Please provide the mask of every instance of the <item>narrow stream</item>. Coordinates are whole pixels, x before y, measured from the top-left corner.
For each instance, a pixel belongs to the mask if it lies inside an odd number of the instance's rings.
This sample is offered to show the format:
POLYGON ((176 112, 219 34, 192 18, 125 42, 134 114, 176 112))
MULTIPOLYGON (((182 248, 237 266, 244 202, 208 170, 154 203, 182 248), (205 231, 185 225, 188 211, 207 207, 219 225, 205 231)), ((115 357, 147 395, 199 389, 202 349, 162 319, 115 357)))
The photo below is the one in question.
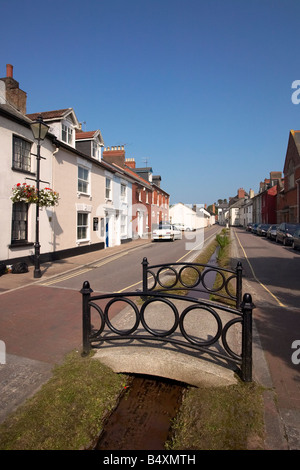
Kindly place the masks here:
POLYGON ((148 376, 135 376, 131 384, 123 397, 120 401, 116 409, 110 417, 93 450, 165 450, 164 445, 168 438, 172 419, 176 416, 182 401, 182 395, 185 385, 166 379, 148 376))

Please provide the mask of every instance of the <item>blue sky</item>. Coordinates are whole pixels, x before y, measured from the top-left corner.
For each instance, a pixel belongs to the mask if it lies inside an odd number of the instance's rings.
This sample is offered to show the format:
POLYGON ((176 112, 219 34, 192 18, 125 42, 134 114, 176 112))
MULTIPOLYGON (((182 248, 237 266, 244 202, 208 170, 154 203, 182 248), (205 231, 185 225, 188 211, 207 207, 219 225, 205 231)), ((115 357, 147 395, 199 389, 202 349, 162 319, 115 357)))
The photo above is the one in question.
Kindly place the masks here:
POLYGON ((106 146, 125 144, 126 157, 135 159, 138 166, 145 166, 145 160, 162 179, 161 186, 171 195, 171 202, 208 204, 236 195, 238 188, 259 190, 259 182, 269 177, 270 171, 282 171, 290 129, 300 129, 300 106, 292 103, 292 82, 300 79, 299 54, 299 28, 300 0, 85 0, 41 2, 34 0, 1 1, 1 27, 0 76, 5 77, 7 63, 14 65, 14 77, 27 94, 27 113, 72 107, 85 130, 100 129, 106 146))

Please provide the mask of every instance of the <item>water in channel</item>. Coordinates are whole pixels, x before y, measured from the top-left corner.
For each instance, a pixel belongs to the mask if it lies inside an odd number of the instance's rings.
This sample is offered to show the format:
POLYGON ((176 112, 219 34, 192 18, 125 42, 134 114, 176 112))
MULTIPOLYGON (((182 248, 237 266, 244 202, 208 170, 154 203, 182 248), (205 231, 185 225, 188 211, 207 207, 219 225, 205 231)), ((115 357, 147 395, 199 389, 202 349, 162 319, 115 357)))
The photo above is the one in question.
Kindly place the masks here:
POLYGON ((165 450, 164 445, 168 438, 170 432, 171 422, 178 412, 182 399, 182 395, 185 385, 170 380, 147 376, 135 376, 122 399, 120 401, 117 407, 107 422, 93 450, 165 450))

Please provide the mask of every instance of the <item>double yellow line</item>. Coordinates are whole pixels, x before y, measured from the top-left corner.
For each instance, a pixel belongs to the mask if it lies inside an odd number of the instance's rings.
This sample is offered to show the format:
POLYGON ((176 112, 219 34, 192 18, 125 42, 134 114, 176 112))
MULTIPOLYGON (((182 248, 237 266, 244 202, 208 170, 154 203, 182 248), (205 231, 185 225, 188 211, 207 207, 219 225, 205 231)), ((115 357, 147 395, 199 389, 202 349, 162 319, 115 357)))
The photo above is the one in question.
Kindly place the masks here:
POLYGON ((245 258, 249 266, 252 273, 253 277, 255 280, 257 282, 272 296, 281 307, 285 307, 285 305, 268 289, 257 277, 252 266, 248 257, 245 251, 237 234, 235 230, 234 229, 234 233, 239 244, 241 248, 245 258))
POLYGON ((94 269, 102 266, 108 263, 128 254, 128 250, 127 252, 123 252, 117 255, 109 257, 106 259, 91 263, 81 269, 76 268, 66 273, 61 275, 57 275, 53 278, 47 281, 42 281, 44 282, 39 283, 39 285, 48 286, 67 280, 90 271, 94 269))

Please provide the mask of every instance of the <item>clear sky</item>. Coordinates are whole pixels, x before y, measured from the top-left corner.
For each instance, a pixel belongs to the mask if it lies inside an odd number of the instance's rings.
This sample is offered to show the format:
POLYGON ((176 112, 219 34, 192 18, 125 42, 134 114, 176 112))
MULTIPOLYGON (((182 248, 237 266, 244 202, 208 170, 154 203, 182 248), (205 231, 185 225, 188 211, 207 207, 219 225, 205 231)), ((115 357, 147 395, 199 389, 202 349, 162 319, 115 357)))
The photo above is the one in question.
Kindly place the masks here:
POLYGON ((1 1, 0 57, 0 77, 6 76, 6 63, 14 65, 14 77, 27 94, 27 113, 72 107, 86 131, 100 129, 106 146, 125 145, 127 158, 135 158, 137 166, 152 166, 154 174, 162 175, 161 186, 170 194, 172 203, 211 203, 237 194, 238 188, 259 190, 259 182, 269 177, 270 171, 283 171, 289 132, 300 128, 300 105, 292 103, 292 82, 300 79, 299 52, 300 34, 299 30, 300 0, 71 0, 43 2, 35 0, 1 1))

